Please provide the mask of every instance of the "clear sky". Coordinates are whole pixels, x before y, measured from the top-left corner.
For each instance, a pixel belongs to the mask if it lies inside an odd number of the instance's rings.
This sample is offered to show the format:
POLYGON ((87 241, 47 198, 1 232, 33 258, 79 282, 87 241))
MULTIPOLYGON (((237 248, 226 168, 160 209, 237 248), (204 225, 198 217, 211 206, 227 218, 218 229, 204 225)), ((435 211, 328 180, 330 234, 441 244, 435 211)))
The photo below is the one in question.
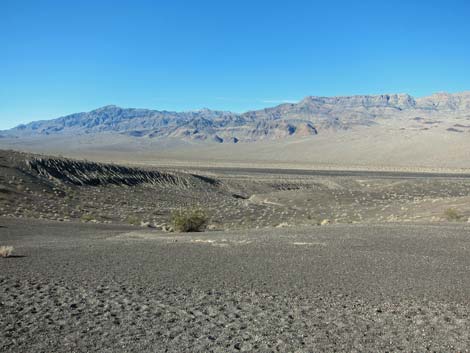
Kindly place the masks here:
POLYGON ((0 0, 0 129, 35 120, 53 118, 110 104, 128 107, 174 110, 194 110, 206 107, 240 112, 275 105, 284 101, 298 100, 308 95, 322 96, 391 93, 408 93, 421 97, 437 91, 459 92, 470 89, 470 0, 387 1, 291 0, 278 1, 214 0, 181 1, 105 0, 0 0))

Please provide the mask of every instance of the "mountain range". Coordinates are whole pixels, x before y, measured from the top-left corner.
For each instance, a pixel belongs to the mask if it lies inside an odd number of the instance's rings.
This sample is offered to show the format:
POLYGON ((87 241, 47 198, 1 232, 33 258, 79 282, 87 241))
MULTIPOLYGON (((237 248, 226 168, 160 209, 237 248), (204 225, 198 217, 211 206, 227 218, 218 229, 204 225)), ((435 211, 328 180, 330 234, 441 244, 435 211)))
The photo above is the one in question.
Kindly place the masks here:
POLYGON ((230 112, 205 109, 188 112, 176 112, 129 108, 123 108, 111 105, 88 112, 77 113, 50 120, 36 121, 4 131, 0 131, 0 138, 18 138, 78 135, 94 135, 104 133, 118 134, 140 139, 150 139, 154 140, 167 139, 193 140, 220 143, 256 142, 262 140, 272 140, 300 138, 314 138, 319 134, 360 129, 364 127, 378 126, 420 130, 440 129, 447 132, 470 132, 470 91, 456 94, 438 93, 424 98, 415 98, 407 94, 361 95, 356 96, 326 97, 309 96, 294 104, 288 103, 265 109, 238 114, 230 112))

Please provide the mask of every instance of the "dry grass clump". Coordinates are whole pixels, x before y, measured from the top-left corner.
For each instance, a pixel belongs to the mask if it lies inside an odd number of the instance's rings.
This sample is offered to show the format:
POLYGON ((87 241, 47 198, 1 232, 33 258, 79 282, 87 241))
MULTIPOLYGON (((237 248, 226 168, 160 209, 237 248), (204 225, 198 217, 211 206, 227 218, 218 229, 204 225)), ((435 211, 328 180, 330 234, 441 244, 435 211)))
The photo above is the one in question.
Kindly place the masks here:
POLYGON ((14 248, 11 246, 0 246, 0 257, 6 258, 11 256, 13 252, 14 248))
POLYGON ((459 221, 463 216, 459 214, 457 210, 453 208, 449 208, 444 211, 444 215, 447 221, 459 221))
POLYGON ((175 231, 180 232, 200 232, 205 230, 209 219, 206 213, 201 209, 195 208, 197 209, 183 209, 177 210, 172 212, 171 217, 171 223, 175 231))

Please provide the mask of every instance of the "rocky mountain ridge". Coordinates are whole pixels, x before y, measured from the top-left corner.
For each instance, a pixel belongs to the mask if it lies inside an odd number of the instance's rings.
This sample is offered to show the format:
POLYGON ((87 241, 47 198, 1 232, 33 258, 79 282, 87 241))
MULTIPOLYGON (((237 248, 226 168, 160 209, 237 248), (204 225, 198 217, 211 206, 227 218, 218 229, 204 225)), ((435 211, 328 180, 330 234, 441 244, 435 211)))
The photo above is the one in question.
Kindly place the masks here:
POLYGON ((275 107, 240 114, 229 112, 206 109, 188 112, 176 112, 129 108, 121 108, 113 105, 107 106, 85 113, 77 113, 51 120, 37 121, 8 130, 0 132, 1 137, 18 137, 60 135, 69 134, 73 135, 82 134, 117 133, 139 138, 157 139, 170 138, 231 143, 278 139, 314 136, 329 130, 344 130, 381 124, 391 119, 404 126, 420 122, 429 125, 438 119, 459 118, 467 119, 470 115, 470 91, 457 94, 441 93, 421 98, 415 98, 407 94, 362 95, 335 97, 325 97, 309 96, 297 103, 282 104, 275 107))

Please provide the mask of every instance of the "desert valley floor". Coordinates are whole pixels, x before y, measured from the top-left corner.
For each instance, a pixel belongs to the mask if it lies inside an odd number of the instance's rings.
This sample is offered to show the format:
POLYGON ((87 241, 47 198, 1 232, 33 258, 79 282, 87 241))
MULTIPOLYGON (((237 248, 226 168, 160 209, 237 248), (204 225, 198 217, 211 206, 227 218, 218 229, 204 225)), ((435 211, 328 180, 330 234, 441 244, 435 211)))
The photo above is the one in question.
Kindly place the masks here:
POLYGON ((469 346, 470 284, 468 273, 468 258, 470 254, 470 228, 464 224, 446 225, 340 225, 245 231, 219 231, 186 235, 122 226, 2 219, 0 241, 15 246, 17 257, 1 259, 0 290, 0 331, 2 335, 0 351, 7 352, 331 352, 467 352, 469 346))
POLYGON ((6 151, 0 152, 0 245, 15 247, 13 256, 0 259, 0 352, 232 352, 245 351, 268 352, 315 352, 322 351, 371 352, 383 351, 464 352, 469 346, 470 283, 468 279, 470 242, 470 175, 462 174, 369 172, 196 167, 178 168, 108 164, 6 151), (170 219, 172 211, 193 207, 202 208, 209 218, 207 232, 190 234, 174 232, 170 219))

